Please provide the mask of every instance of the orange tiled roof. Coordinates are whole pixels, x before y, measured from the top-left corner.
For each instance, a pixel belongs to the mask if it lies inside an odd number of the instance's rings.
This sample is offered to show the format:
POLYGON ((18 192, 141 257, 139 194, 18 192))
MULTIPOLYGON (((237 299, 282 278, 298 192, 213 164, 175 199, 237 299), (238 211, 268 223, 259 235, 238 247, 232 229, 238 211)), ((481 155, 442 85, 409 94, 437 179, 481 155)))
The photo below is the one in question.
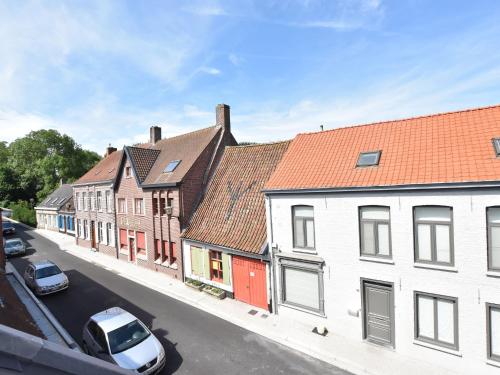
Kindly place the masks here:
POLYGON ((262 191, 263 186, 278 164, 290 143, 290 141, 277 143, 246 146, 234 146, 226 147, 216 172, 208 187, 204 197, 183 237, 189 239, 251 253, 260 254, 266 241, 266 220, 264 195, 262 191))
POLYGON ((104 158, 97 164, 75 182, 73 183, 77 185, 79 184, 94 183, 107 181, 114 180, 117 174, 118 165, 121 159, 122 151, 116 151, 104 158))
POLYGON ((493 138, 500 137, 500 105, 495 106, 371 124, 341 128, 317 133, 299 134, 293 141, 278 167, 265 186, 265 190, 281 190, 386 186, 417 184, 453 183, 493 181, 500 181, 500 158, 496 157, 492 142, 493 138), (370 167, 356 167, 358 157, 361 152, 382 150, 379 165, 370 167))

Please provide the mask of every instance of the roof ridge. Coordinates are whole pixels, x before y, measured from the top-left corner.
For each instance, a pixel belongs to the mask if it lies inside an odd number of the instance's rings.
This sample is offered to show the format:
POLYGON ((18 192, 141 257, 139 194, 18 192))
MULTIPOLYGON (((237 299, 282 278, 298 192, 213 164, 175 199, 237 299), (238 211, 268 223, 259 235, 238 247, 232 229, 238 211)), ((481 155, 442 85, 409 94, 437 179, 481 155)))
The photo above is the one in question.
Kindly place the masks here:
POLYGON ((186 136, 191 135, 195 133, 199 132, 213 128, 218 128, 216 127, 222 128, 222 126, 215 125, 199 129, 189 132, 181 134, 171 137, 167 138, 163 138, 156 143, 157 144, 163 141, 170 140, 186 136))
POLYGON ((485 106, 481 107, 469 108, 458 110, 453 111, 441 112, 431 114, 408 117, 398 119, 390 120, 386 120, 375 122, 371 122, 363 124, 359 124, 351 125, 329 129, 321 131, 307 132, 298 133, 297 135, 312 135, 330 132, 338 131, 343 129, 347 129, 363 127, 380 125, 398 122, 404 122, 421 119, 430 118, 446 115, 478 111, 495 108, 500 108, 500 104, 493 105, 485 106))
POLYGON ((262 146, 268 146, 280 144, 288 143, 292 141, 293 140, 285 140, 283 141, 277 141, 264 143, 260 143, 245 145, 240 145, 226 146, 226 148, 248 148, 262 146))

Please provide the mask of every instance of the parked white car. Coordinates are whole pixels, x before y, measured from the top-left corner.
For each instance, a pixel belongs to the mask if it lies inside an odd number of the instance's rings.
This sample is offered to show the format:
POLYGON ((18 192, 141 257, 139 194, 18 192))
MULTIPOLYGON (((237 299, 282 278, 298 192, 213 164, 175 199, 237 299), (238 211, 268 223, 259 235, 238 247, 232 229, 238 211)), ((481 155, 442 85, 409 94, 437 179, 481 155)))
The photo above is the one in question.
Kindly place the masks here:
POLYGON ((24 279, 27 286, 37 295, 46 295, 67 289, 69 286, 69 281, 67 276, 52 262, 48 260, 29 264, 24 273, 24 279))
POLYGON ((83 350, 88 354, 115 364, 123 368, 131 370, 136 373, 148 375, 157 373, 162 370, 166 362, 164 349, 159 341, 143 323, 133 315, 119 307, 113 307, 92 316, 84 326, 82 335, 83 343, 83 350))
POLYGON ((25 255, 26 251, 26 247, 23 241, 19 238, 15 238, 13 239, 9 239, 5 241, 4 248, 5 255, 8 257, 16 255, 25 255))

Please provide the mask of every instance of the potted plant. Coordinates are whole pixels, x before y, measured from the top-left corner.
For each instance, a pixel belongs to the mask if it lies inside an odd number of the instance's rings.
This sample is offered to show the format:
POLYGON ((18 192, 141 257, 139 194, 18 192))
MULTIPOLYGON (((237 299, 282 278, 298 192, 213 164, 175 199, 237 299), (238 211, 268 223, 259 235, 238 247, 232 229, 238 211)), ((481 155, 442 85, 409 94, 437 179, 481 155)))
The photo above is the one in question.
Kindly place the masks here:
POLYGON ((190 287, 199 291, 201 291, 203 288, 205 284, 197 280, 187 278, 185 284, 190 287))
POLYGON ((226 292, 223 290, 219 288, 208 285, 206 285, 203 287, 203 291, 219 299, 224 299, 226 296, 226 292))

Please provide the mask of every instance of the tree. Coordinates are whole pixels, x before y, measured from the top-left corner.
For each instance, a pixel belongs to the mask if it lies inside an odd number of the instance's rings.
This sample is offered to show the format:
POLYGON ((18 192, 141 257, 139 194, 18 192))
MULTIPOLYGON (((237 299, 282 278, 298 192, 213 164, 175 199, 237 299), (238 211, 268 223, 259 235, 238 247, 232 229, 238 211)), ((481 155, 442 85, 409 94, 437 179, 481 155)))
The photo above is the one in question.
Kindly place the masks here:
POLYGON ((18 176, 18 187, 24 192, 24 196, 41 201, 57 187, 61 180, 65 182, 73 182, 98 162, 100 158, 97 153, 82 149, 71 137, 61 134, 54 129, 33 131, 24 137, 17 139, 8 146, 8 165, 18 176))

